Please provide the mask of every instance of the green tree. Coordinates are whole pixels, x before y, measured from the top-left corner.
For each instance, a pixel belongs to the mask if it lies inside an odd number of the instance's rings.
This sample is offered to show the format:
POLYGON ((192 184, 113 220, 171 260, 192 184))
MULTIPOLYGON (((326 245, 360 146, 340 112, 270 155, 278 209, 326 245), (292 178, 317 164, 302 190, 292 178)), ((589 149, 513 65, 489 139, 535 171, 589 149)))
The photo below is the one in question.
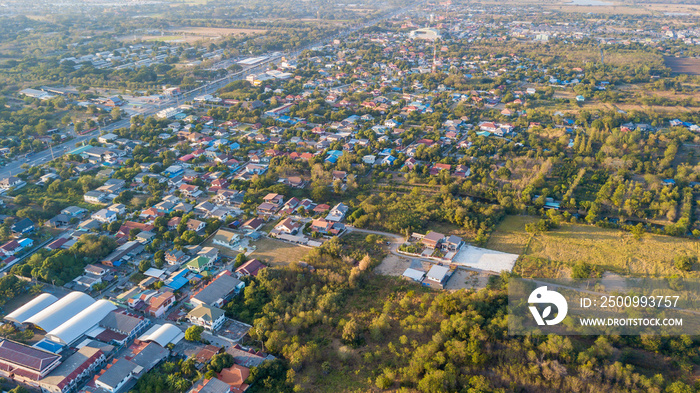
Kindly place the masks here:
POLYGON ((674 257, 674 264, 676 268, 682 271, 688 271, 692 270, 693 266, 697 261, 697 257, 693 256, 682 255, 678 255, 674 257))
POLYGON ((342 340, 347 344, 351 345, 355 345, 359 341, 361 329, 359 325, 356 320, 353 318, 346 322, 343 328, 342 336, 342 340))
POLYGON ((147 271, 151 266, 151 264, 149 260, 143 259, 145 260, 140 261, 139 266, 139 271, 142 272, 142 273, 147 271))
POLYGON ((245 263, 247 260, 245 253, 240 253, 236 256, 234 265, 236 268, 238 267, 245 263))
POLYGON ((200 326, 194 325, 192 325, 186 330, 185 335, 185 339, 188 341, 196 341, 198 342, 202 340, 202 334, 204 330, 204 328, 200 326))

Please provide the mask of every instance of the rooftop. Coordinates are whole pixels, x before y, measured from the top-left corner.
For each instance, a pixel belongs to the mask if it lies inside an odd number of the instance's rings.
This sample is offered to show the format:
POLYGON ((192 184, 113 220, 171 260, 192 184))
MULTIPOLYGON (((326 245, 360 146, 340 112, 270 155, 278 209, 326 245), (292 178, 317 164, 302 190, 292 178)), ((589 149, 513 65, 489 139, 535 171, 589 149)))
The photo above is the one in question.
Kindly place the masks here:
POLYGON ((44 371, 56 361, 60 359, 59 355, 32 347, 7 340, 2 340, 0 343, 0 360, 11 363, 40 372, 44 371))

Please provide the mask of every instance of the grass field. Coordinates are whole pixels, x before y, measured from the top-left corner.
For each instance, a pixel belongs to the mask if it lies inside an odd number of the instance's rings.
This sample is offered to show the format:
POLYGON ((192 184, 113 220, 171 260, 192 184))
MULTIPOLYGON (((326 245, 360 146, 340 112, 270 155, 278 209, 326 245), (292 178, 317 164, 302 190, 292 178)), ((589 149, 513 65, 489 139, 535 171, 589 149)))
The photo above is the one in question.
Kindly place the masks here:
POLYGON ((264 34, 268 30, 260 29, 232 28, 200 27, 183 27, 163 30, 161 35, 127 35, 119 38, 120 41, 131 41, 139 39, 143 41, 161 41, 168 42, 172 41, 183 42, 194 42, 206 39, 213 40, 232 35, 243 35, 264 34))
MULTIPOLYGON (((700 242, 689 239, 659 235, 645 234, 640 240, 636 240, 630 233, 618 230, 598 228, 594 226, 573 224, 562 224, 559 228, 533 237, 525 231, 525 225, 537 219, 533 217, 523 216, 509 216, 503 221, 492 235, 486 248, 501 251, 522 254, 514 268, 514 272, 530 275, 548 276, 565 274, 570 266, 580 261, 591 263, 606 271, 623 274, 644 275, 661 275, 680 274, 672 262, 674 256, 680 254, 697 255, 700 251, 700 242)), ((700 271, 694 271, 686 274, 700 276, 700 271)))
POLYGON ((261 238, 261 239, 252 243, 257 249, 250 255, 272 266, 283 266, 291 263, 300 261, 309 251, 309 249, 304 247, 298 246, 277 240, 266 238, 261 238))

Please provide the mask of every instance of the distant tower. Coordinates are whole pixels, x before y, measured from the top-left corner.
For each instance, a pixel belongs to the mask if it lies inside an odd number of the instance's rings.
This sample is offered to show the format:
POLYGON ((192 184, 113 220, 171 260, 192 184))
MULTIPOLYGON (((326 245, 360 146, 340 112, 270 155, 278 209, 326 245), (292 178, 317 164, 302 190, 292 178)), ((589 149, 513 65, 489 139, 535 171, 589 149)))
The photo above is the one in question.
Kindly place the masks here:
POLYGON ((603 72, 603 76, 605 75, 605 71, 604 54, 604 50, 602 46, 601 45, 600 51, 601 61, 603 72))
POLYGON ((434 14, 431 13, 430 16, 429 21, 430 19, 430 21, 431 26, 433 22, 434 24, 434 14))

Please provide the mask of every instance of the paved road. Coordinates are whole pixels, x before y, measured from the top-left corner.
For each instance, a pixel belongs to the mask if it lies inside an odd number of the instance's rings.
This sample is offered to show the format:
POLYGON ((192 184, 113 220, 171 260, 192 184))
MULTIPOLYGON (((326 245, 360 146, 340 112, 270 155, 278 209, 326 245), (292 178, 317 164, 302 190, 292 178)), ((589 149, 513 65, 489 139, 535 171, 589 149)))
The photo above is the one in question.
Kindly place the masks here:
MULTIPOLYGON (((38 152, 25 159, 16 160, 9 163, 4 167, 0 169, 0 179, 1 179, 24 172, 21 166, 26 163, 32 166, 44 164, 69 152, 75 149, 75 144, 87 141, 100 135, 100 129, 75 138, 62 144, 54 146, 53 148, 38 152)), ((130 123, 130 119, 123 119, 102 128, 103 131, 112 131, 121 128, 128 127, 130 123)))

